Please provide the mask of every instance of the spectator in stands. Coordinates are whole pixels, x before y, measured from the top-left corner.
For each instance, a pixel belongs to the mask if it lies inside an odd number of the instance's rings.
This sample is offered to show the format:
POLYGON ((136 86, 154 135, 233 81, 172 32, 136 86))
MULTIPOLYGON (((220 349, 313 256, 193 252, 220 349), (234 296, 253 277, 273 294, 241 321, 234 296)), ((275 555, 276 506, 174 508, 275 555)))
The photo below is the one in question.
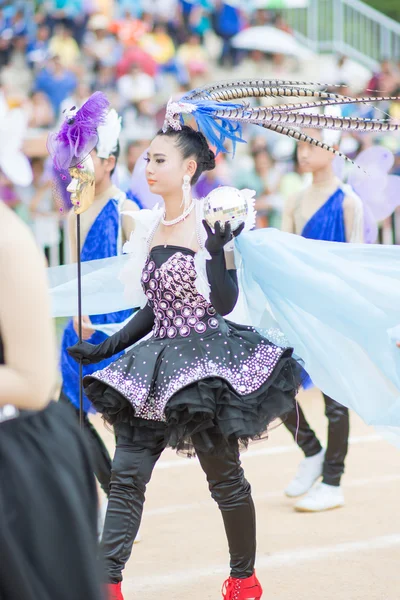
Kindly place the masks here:
POLYGON ((153 98, 156 90, 154 80, 151 76, 144 72, 137 63, 132 63, 132 64, 128 73, 119 78, 117 82, 117 87, 120 98, 120 106, 122 110, 131 104, 135 104, 141 101, 153 98))
POLYGON ((218 0, 217 8, 214 14, 214 28, 217 35, 221 37, 223 41, 222 51, 219 60, 220 67, 229 64, 232 66, 236 66, 239 61, 239 56, 238 52, 231 44, 232 38, 242 29, 242 20, 238 2, 235 0, 218 0))
POLYGON ((47 0, 46 5, 46 13, 51 24, 52 28, 60 24, 73 29, 77 22, 79 22, 84 14, 83 5, 83 0, 47 0))
POLYGON ((46 23, 42 23, 38 25, 35 36, 29 41, 26 52, 28 63, 31 68, 42 64, 48 60, 50 51, 49 46, 50 29, 46 23))
POLYGON ((139 20, 130 10, 126 10, 122 17, 111 22, 109 27, 111 32, 115 34, 125 48, 128 48, 137 44, 144 34, 151 30, 151 26, 149 23, 148 19, 144 19, 144 14, 139 20))
POLYGON ((55 117, 54 111, 50 100, 46 94, 40 91, 35 91, 30 96, 30 101, 27 105, 29 127, 36 129, 45 129, 54 125, 55 117))
POLYGON ((65 68, 70 69, 76 66, 80 58, 80 50, 78 44, 72 36, 72 30, 64 25, 58 25, 55 35, 51 38, 49 48, 51 53, 58 56, 61 63, 65 68))
POLYGON ((117 169, 118 179, 118 185, 123 191, 128 192, 131 188, 131 180, 133 171, 137 162, 148 147, 151 139, 136 139, 134 140, 130 140, 127 144, 125 152, 125 159, 124 164, 120 164, 117 169))
POLYGON ((178 50, 177 55, 178 59, 186 69, 191 80, 191 87, 195 87, 201 83, 197 79, 207 74, 209 70, 208 64, 210 59, 207 51, 201 43, 201 40, 199 34, 192 33, 186 43, 182 44, 178 50))
POLYGON ((37 74, 34 86, 35 91, 40 91, 46 94, 52 105, 56 117, 58 117, 61 104, 75 89, 77 84, 77 80, 75 75, 64 67, 61 62, 59 57, 56 55, 51 57, 46 66, 37 74))
POLYGON ((111 66, 115 66, 122 56, 122 46, 115 36, 109 30, 109 21, 103 14, 95 14, 90 19, 88 23, 88 31, 85 37, 84 44, 84 51, 89 60, 88 67, 93 69, 96 72, 102 65, 111 66))
POLYGON ((389 59, 385 59, 381 61, 380 67, 380 71, 374 74, 367 87, 368 93, 375 96, 391 96, 399 86, 400 81, 399 74, 389 59))
POLYGON ((256 190, 258 218, 257 224, 259 227, 274 226, 279 225, 280 219, 280 214, 283 207, 279 193, 279 186, 282 172, 277 166, 266 146, 262 147, 258 147, 252 154, 253 164, 250 170, 243 170, 238 173, 235 179, 235 186, 239 188, 248 188, 256 190))
POLYGON ((85 80, 79 80, 75 88, 72 92, 62 103, 60 107, 60 113, 70 110, 73 105, 78 109, 87 101, 91 94, 91 89, 89 83, 85 80))
POLYGON ((170 74, 175 75, 179 83, 184 86, 188 81, 187 72, 177 59, 175 55, 175 47, 171 37, 168 33, 165 23, 159 23, 154 26, 153 32, 144 35, 140 40, 140 46, 156 61, 159 66, 159 72, 162 74, 170 74))

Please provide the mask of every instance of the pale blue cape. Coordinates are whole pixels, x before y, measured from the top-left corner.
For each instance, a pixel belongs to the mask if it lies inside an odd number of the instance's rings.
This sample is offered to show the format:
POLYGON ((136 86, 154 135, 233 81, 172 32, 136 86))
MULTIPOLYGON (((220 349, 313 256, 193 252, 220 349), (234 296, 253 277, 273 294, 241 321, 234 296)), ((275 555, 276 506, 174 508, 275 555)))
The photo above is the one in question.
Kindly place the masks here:
MULTIPOLYGON (((356 412, 368 423, 377 426, 392 427, 400 443, 400 348, 396 347, 395 340, 400 338, 393 329, 400 324, 400 247, 393 246, 350 244, 311 240, 272 229, 260 229, 241 234, 235 241, 235 250, 240 282, 240 302, 230 318, 258 328, 276 343, 292 346, 315 384, 328 395, 356 412)), ((117 275, 130 257, 125 256, 85 263, 83 282, 84 314, 94 314, 126 309, 139 304, 124 296, 124 287, 117 275)), ((70 266, 48 270, 52 291, 54 316, 76 314, 76 286, 75 271, 70 266)))

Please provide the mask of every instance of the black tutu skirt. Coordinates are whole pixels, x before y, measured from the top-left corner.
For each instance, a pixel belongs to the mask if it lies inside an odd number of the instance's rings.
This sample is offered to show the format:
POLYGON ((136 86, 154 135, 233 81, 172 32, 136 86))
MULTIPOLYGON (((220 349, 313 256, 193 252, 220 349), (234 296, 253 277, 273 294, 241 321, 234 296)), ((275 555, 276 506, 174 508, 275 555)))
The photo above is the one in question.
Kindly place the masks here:
POLYGON ((0 600, 103 600, 101 585, 101 575, 97 558, 97 494, 92 470, 85 445, 74 416, 69 408, 57 403, 51 403, 45 410, 37 412, 23 412, 16 418, 0 423, 0 600))
POLYGON ((281 419, 294 408, 296 395, 301 382, 301 369, 292 356, 292 349, 276 346, 252 328, 235 324, 216 316, 216 329, 210 329, 201 335, 195 333, 188 337, 177 336, 174 340, 153 337, 138 344, 111 365, 84 378, 85 391, 96 410, 103 414, 105 421, 115 427, 116 433, 144 445, 154 437, 155 431, 165 435, 165 444, 189 456, 193 454, 195 448, 203 452, 217 452, 229 441, 238 440, 241 446, 246 446, 249 441, 265 437, 270 424, 277 419, 281 419))

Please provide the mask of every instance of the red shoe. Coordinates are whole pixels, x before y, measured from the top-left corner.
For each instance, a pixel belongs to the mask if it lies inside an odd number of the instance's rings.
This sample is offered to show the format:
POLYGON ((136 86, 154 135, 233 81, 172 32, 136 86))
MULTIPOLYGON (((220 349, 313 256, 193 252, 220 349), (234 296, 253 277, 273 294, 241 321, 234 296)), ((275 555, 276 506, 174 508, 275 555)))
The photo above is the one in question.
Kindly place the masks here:
POLYGON ((240 579, 231 577, 224 582, 222 589, 223 600, 260 600, 263 592, 262 588, 254 572, 252 576, 244 579, 240 579))
POLYGON ((107 595, 107 600, 124 600, 121 589, 121 581, 120 583, 114 584, 108 584, 106 585, 107 595))

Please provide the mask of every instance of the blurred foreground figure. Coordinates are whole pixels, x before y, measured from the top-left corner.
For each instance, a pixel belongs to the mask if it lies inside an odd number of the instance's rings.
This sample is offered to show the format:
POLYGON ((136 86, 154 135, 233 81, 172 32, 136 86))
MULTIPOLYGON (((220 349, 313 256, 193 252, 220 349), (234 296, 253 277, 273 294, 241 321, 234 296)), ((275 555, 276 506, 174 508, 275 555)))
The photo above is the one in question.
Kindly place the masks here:
MULTIPOLYGON (((29 230, 4 203, 0 201, 0 276, 3 283, 0 298, 0 553, 0 599, 5 600, 74 600, 98 600, 102 598, 97 560, 97 543, 96 490, 87 450, 74 417, 66 406, 51 401, 56 379, 56 349, 48 296, 44 261, 29 230)), ((8 177, 24 172, 29 185, 29 165, 19 150, 15 150, 9 162, 8 177)), ((11 118, 3 103, 0 112, 0 120, 13 118, 20 128, 23 115, 14 110, 11 118)))

